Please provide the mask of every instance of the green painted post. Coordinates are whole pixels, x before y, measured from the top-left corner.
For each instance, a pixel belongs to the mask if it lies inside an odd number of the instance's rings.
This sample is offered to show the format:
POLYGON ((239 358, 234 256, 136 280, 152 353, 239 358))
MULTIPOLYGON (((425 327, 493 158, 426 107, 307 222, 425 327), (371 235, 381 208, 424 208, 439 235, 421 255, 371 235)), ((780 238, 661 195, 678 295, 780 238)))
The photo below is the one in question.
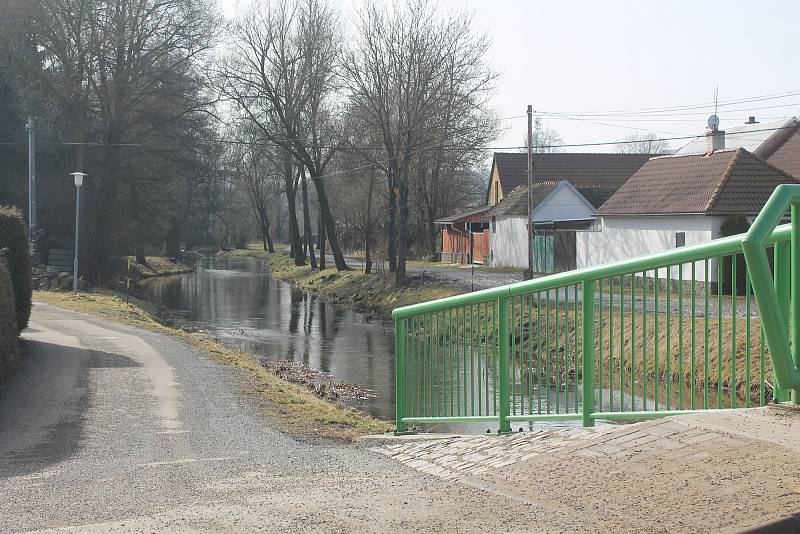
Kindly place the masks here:
MULTIPOLYGON (((791 244, 788 242, 780 242, 775 244, 774 251, 774 267, 775 271, 774 280, 774 284, 782 317, 783 336, 787 335, 785 328, 789 323, 790 299, 791 244)), ((789 390, 784 387, 779 388, 776 382, 774 394, 774 398, 781 402, 789 401, 789 390)))
POLYGON ((396 429, 395 434, 400 435, 406 433, 406 427, 403 421, 406 415, 406 380, 405 360, 406 352, 405 348, 406 328, 406 318, 395 318, 395 370, 396 392, 396 429))
MULTIPOLYGON (((795 367, 800 367, 800 205, 793 203, 791 207, 791 259, 790 257, 791 281, 791 351, 795 367)), ((800 403, 800 388, 794 388, 791 394, 791 400, 796 404, 800 403)))
POLYGON ((509 361, 510 357, 509 348, 509 306, 508 297, 504 296, 498 298, 498 322, 499 350, 499 427, 500 433, 507 433, 511 431, 510 423, 508 419, 510 412, 509 381, 509 361))
POLYGON ((594 420, 591 416, 594 411, 595 369, 595 341, 594 322, 595 284, 593 280, 583 280, 582 285, 582 404, 582 412, 583 426, 587 427, 594 426, 594 420))

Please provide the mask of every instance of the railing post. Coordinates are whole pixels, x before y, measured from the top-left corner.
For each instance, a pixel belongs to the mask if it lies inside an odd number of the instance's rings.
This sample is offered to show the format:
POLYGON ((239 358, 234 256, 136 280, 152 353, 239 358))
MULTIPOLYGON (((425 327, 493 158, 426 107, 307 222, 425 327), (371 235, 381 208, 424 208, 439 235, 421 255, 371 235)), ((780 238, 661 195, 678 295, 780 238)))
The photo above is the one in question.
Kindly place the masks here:
POLYGON ((395 434, 400 435, 406 433, 406 426, 403 420, 406 414, 406 377, 405 360, 406 352, 405 348, 406 332, 406 320, 403 318, 395 318, 395 372, 396 394, 396 429, 395 434))
MULTIPOLYGON (((791 351, 795 367, 800 367, 800 206, 794 203, 791 206, 791 256, 790 260, 791 280, 791 320, 790 325, 791 333, 790 337, 791 343, 791 351)), ((791 399, 795 404, 800 403, 800 388, 796 388, 792 390, 791 399)))
POLYGON ((594 426, 594 421, 591 416, 594 411, 595 393, 595 331, 594 324, 595 282, 591 280, 583 280, 582 285, 582 377, 582 402, 583 426, 588 427, 594 426))
MULTIPOLYGON (((783 241, 774 244, 774 284, 780 308, 784 321, 784 325, 789 325, 790 297, 791 243, 783 241)), ((774 399, 780 402, 789 401, 789 391, 785 389, 779 389, 776 383, 773 395, 774 399)), ((787 336, 788 332, 783 332, 783 336, 787 336)))
POLYGON ((509 363, 510 359, 509 348, 509 308, 508 297, 500 297, 498 300, 498 332, 499 348, 498 346, 499 364, 499 432, 506 433, 511 431, 509 419, 510 411, 509 384, 509 363))

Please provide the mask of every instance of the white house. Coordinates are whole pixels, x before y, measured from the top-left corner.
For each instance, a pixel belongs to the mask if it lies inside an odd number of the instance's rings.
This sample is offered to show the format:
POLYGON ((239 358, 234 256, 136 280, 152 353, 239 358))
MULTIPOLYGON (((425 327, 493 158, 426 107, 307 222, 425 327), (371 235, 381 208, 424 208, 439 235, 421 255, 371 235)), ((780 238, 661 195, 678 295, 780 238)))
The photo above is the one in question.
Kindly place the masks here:
MULTIPOLYGON (((534 256, 537 272, 551 272, 575 267, 574 230, 567 233, 558 231, 588 227, 595 219, 596 207, 566 179, 559 182, 538 182, 533 185, 532 210, 535 231, 534 246, 534 256)), ((484 215, 490 222, 490 264, 497 266, 528 267, 527 224, 528 202, 528 190, 526 186, 516 188, 484 215)))
MULTIPOLYGON (((799 183, 794 177, 744 149, 740 148, 709 153, 653 157, 606 201, 598 211, 599 219, 591 231, 577 233, 577 264, 578 268, 609 263, 679 247, 707 242, 721 235, 720 228, 724 221, 732 217, 743 217, 751 221, 758 213, 777 185, 785 183, 799 183)), ((696 281, 705 281, 705 266, 699 263, 695 267, 696 281)), ((683 278, 690 279, 691 264, 683 266, 683 278)), ((712 281, 716 280, 716 262, 709 266, 712 281)), ((678 270, 674 267, 670 276, 677 280, 678 270)), ((658 277, 666 278, 666 269, 658 277)))
MULTIPOLYGON (((531 179, 534 186, 535 228, 534 250, 535 268, 542 273, 575 268, 575 230, 586 226, 592 222, 597 208, 653 155, 646 154, 582 153, 536 153, 534 157, 534 174, 531 179)), ((528 267, 527 222, 527 153, 494 153, 485 203, 495 206, 493 232, 489 234, 490 247, 488 263, 495 265, 528 267)), ((492 216, 487 213, 485 220, 490 221, 492 216)))

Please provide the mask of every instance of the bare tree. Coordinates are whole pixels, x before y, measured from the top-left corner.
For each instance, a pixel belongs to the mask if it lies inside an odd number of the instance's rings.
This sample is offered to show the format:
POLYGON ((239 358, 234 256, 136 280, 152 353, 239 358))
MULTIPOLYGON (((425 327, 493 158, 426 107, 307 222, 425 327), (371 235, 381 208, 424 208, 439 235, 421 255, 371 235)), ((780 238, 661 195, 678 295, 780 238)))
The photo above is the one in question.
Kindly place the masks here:
MULTIPOLYGON (((563 151, 559 145, 563 144, 563 140, 557 130, 542 125, 541 119, 536 118, 533 133, 532 145, 534 153, 554 153, 563 151)), ((527 135, 525 135, 522 140, 520 151, 527 152, 527 135)))
POLYGON ((627 154, 663 154, 671 152, 671 148, 668 142, 660 138, 655 134, 649 133, 647 134, 633 134, 629 135, 621 142, 616 146, 618 153, 627 154))
MULTIPOLYGON (((325 171, 335 152, 335 116, 333 103, 335 94, 335 69, 343 40, 339 32, 339 23, 332 9, 321 0, 276 0, 270 3, 254 4, 232 25, 231 55, 220 66, 221 89, 245 117, 260 129, 266 139, 284 148, 307 172, 316 189, 322 220, 325 226, 337 269, 347 269, 337 238, 336 228, 325 188, 325 171)), ((292 231, 292 242, 295 252, 300 251, 299 231, 292 231)))
POLYGON ((390 270, 394 270, 397 283, 404 282, 409 242, 409 197, 412 190, 412 166, 415 154, 423 151, 449 148, 464 133, 447 120, 448 109, 453 120, 473 94, 479 95, 491 86, 495 76, 485 65, 484 59, 489 40, 471 29, 471 16, 465 13, 441 15, 434 5, 424 0, 411 0, 404 4, 393 4, 389 7, 366 2, 359 13, 359 27, 353 48, 344 62, 348 77, 348 88, 353 104, 363 111, 365 125, 380 132, 381 151, 374 162, 386 173, 389 199, 387 225, 390 270), (438 128, 438 135, 429 135, 438 128))
POLYGON ((271 227, 268 207, 271 199, 275 196, 275 183, 280 181, 280 176, 276 176, 277 172, 271 160, 266 155, 267 146, 259 140, 251 128, 237 136, 240 142, 232 151, 233 167, 235 171, 234 179, 237 185, 245 191, 259 227, 259 232, 264 250, 273 253, 274 249, 271 233, 271 227))
POLYGON ((157 241, 176 230, 171 222, 181 202, 174 193, 182 187, 181 181, 190 171, 180 137, 205 130, 208 119, 205 113, 212 104, 206 97, 200 67, 205 55, 215 44, 214 10, 210 0, 184 1, 144 0, 30 0, 13 19, 13 27, 2 28, 0 34, 12 40, 21 33, 28 44, 15 55, 15 65, 21 78, 52 106, 51 114, 64 126, 56 134, 75 144, 71 167, 102 179, 87 180, 84 197, 87 204, 84 242, 89 276, 97 282, 108 273, 108 258, 132 246, 139 261, 144 261, 144 240, 157 241), (159 145, 158 151, 135 148, 149 144, 159 145))

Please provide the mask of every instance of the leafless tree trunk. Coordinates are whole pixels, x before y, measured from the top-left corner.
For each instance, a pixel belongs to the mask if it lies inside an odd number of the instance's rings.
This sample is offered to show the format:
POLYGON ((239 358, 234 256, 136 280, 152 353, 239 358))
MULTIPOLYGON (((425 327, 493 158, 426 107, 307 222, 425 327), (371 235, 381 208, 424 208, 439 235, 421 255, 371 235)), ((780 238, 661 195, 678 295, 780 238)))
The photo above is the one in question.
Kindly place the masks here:
POLYGON ((326 268, 326 226, 323 222, 322 214, 320 211, 319 219, 318 240, 320 257, 319 258, 319 266, 320 272, 326 268))
POLYGON ((246 119, 257 126, 267 140, 286 149, 307 171, 316 189, 322 221, 326 228, 337 270, 347 269, 337 236, 335 223, 325 189, 325 170, 336 151, 333 98, 337 76, 335 70, 343 41, 334 12, 323 0, 276 0, 266 5, 255 5, 238 19, 232 27, 232 52, 219 68, 219 85, 223 93, 235 103, 246 119))
POLYGON ((307 249, 312 269, 317 269, 317 263, 314 250, 313 235, 311 227, 307 185, 305 173, 302 169, 299 171, 301 174, 300 179, 302 191, 304 228, 304 245, 307 249))

